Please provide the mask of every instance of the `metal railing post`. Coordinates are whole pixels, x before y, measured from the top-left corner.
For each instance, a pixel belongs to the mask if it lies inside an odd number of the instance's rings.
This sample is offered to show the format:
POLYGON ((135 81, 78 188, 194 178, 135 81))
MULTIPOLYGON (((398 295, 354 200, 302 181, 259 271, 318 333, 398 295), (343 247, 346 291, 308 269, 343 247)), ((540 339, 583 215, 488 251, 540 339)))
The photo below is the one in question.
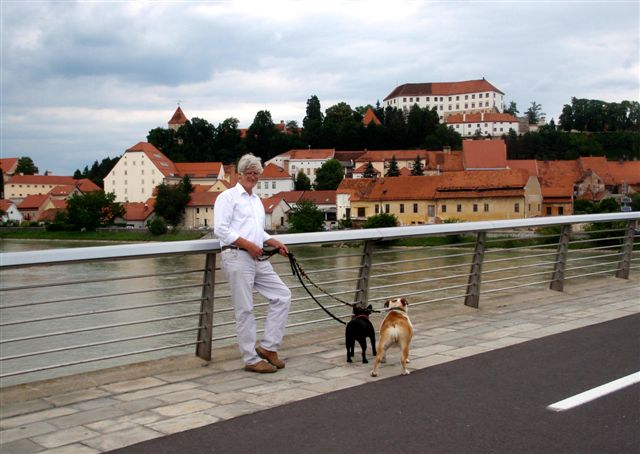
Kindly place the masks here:
POLYGON ((622 256, 615 275, 618 278, 625 279, 629 279, 630 265, 631 261, 631 257, 633 249, 635 230, 634 221, 628 221, 627 228, 622 249, 622 256))
POLYGON ((562 292, 564 287, 564 282, 569 241, 571 233, 572 225, 568 224, 562 227, 557 250, 554 266, 554 270, 551 278, 550 289, 553 290, 562 292))
POLYGON ((355 299, 356 304, 366 306, 368 301, 370 277, 372 263, 373 241, 367 240, 364 244, 357 284, 355 299))
POLYGON ((471 307, 478 308, 480 296, 480 287, 482 279, 482 266, 484 258, 484 254, 486 245, 486 232, 478 232, 476 238, 475 250, 473 255, 471 267, 464 304, 471 307))
POLYGON ((216 258, 216 253, 207 253, 203 281, 203 285, 201 305, 199 321, 198 340, 196 351, 196 356, 208 361, 212 359, 212 339, 214 299, 214 293, 216 258))

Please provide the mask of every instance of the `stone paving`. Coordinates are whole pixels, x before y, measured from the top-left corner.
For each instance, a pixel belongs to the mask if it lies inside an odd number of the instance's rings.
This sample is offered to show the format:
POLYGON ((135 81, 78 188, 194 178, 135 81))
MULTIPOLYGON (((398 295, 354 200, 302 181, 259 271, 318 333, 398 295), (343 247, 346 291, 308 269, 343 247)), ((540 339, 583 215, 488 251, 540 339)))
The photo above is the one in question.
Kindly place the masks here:
MULTIPOLYGON (((179 357, 9 388, 0 389, 0 450, 3 454, 26 453, 99 453, 295 401, 385 378, 400 373, 399 351, 390 351, 388 363, 381 366, 379 379, 370 377, 371 364, 347 363, 344 342, 344 326, 337 325, 317 332, 287 336, 280 354, 287 362, 286 368, 274 374, 255 374, 243 371, 235 345, 214 351, 214 360, 208 363, 193 357, 179 357)), ((568 285, 562 293, 549 290, 517 292, 504 296, 483 297, 478 310, 460 304, 430 308, 409 306, 415 330, 409 369, 420 369, 503 347, 640 312, 640 278, 631 279, 599 278, 586 284, 568 285)), ((374 325, 379 325, 381 318, 373 318, 374 325)))

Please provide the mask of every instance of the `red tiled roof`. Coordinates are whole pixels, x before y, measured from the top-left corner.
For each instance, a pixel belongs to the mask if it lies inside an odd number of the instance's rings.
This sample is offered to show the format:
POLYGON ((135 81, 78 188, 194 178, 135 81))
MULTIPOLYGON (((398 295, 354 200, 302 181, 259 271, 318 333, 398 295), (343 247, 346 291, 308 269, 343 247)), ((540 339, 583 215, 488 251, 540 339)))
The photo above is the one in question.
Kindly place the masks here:
POLYGON ((307 200, 311 201, 317 205, 328 205, 326 204, 335 205, 336 203, 336 190, 318 190, 316 191, 304 191, 303 195, 301 196, 300 200, 307 200))
POLYGON ((626 161, 622 162, 616 161, 608 161, 608 168, 609 172, 617 183, 625 183, 633 185, 640 184, 640 161, 626 161))
POLYGON ((178 173, 173 162, 166 157, 163 153, 150 143, 146 142, 140 142, 125 151, 132 152, 144 152, 147 156, 160 171, 165 176, 170 176, 178 173))
POLYGON ((588 171, 591 171, 597 174, 602 180, 604 184, 611 185, 615 184, 614 178, 609 171, 609 164, 605 157, 580 157, 577 161, 583 176, 585 176, 588 171))
MULTIPOLYGON (((365 171, 368 165, 369 160, 368 162, 363 164, 359 166, 353 170, 353 174, 364 174, 365 171)), ((381 172, 374 168, 373 167, 373 171, 377 176, 381 175, 381 172)))
POLYGON ((196 193, 190 193, 191 198, 187 206, 209 206, 213 207, 215 201, 221 192, 200 192, 196 193))
POLYGON ((463 140, 463 163, 465 169, 503 169, 507 167, 506 156, 506 143, 502 140, 463 140))
POLYGON ((262 202, 265 210, 265 213, 272 213, 277 206, 283 199, 283 197, 279 195, 275 195, 268 198, 261 199, 262 202))
POLYGON ((188 120, 187 118, 180 107, 178 107, 172 117, 167 124, 171 125, 178 124, 176 125, 181 125, 185 124, 188 120))
POLYGON ((51 222, 55 221, 55 218, 58 212, 63 211, 66 207, 66 203, 65 206, 61 208, 57 207, 47 209, 39 213, 36 220, 39 222, 47 221, 51 222))
POLYGON ((0 199, 0 209, 6 212, 8 212, 8 211, 14 203, 10 200, 6 199, 0 199))
POLYGON ((18 159, 20 158, 0 158, 0 167, 2 170, 3 174, 11 173, 15 172, 15 168, 17 167, 18 159))
POLYGON ((45 184, 58 186, 59 185, 75 185, 82 181, 87 179, 77 180, 70 176, 39 175, 21 175, 17 174, 12 176, 8 181, 8 183, 33 184, 45 184))
POLYGON ((416 83, 409 83, 401 85, 395 88, 388 96, 383 101, 400 96, 426 96, 433 95, 444 96, 469 93, 486 92, 492 91, 497 93, 504 94, 490 83, 483 78, 479 80, 473 80, 457 82, 416 83))
POLYGON ((264 168, 263 172, 260 178, 263 179, 291 179, 291 176, 280 167, 274 164, 267 164, 264 168))
POLYGON ((372 122, 377 125, 381 125, 381 122, 375 114, 372 108, 370 106, 365 113, 363 117, 362 122, 364 126, 367 126, 372 122))
POLYGON ((49 197, 47 194, 39 194, 35 195, 31 195, 27 196, 22 200, 18 206, 18 210, 34 210, 39 208, 49 197))
POLYGON ((73 191, 76 187, 75 185, 60 185, 55 187, 51 190, 49 192, 50 195, 61 196, 66 196, 72 193, 73 191))
POLYGON ((427 150, 369 150, 356 159, 356 162, 379 162, 391 160, 395 156, 396 160, 415 160, 416 156, 420 156, 423 160, 427 154, 427 150))
POLYGON ((149 217, 154 211, 155 199, 151 198, 144 202, 126 202, 122 203, 123 208, 125 209, 125 213, 123 219, 127 221, 143 221, 149 218, 149 217))
POLYGON ((290 160, 323 160, 330 159, 334 157, 335 149, 293 149, 288 152, 290 160))
POLYGON ((188 163, 174 163, 177 174, 181 176, 190 175, 188 176, 198 178, 217 177, 222 172, 223 167, 221 162, 202 162, 194 163, 190 162, 188 163))
POLYGON ((527 171, 530 176, 538 176, 538 170, 537 161, 533 159, 527 160, 507 160, 507 167, 514 169, 523 169, 527 171))
POLYGON ((340 183, 337 190, 337 194, 350 194, 351 201, 366 200, 375 184, 376 180, 368 178, 355 179, 349 178, 345 178, 340 183))

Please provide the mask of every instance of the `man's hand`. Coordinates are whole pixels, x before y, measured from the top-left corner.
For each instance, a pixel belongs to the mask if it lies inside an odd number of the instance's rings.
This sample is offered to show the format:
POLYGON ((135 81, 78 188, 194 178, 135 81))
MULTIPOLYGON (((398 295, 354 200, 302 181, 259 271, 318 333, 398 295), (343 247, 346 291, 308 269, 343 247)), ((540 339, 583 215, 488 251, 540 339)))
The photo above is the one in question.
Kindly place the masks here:
POLYGON ((274 248, 278 249, 279 254, 283 256, 287 256, 289 252, 287 247, 284 244, 277 240, 273 238, 271 238, 265 243, 268 245, 274 248))

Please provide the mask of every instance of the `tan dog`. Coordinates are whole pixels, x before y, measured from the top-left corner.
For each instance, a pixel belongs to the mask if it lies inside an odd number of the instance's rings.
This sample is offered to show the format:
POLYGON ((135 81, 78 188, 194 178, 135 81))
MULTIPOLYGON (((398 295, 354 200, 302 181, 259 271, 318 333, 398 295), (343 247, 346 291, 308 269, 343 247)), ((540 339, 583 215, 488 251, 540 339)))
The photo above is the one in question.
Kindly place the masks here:
POLYGON ((386 352, 389 347, 398 345, 401 349, 402 375, 407 375, 410 373, 406 366, 408 360, 409 348, 413 334, 413 327, 408 315, 407 310, 408 303, 406 299, 402 298, 397 298, 385 302, 385 308, 388 308, 388 312, 382 322, 380 329, 380 338, 376 356, 371 376, 378 377, 378 367, 381 362, 386 362, 386 352))

